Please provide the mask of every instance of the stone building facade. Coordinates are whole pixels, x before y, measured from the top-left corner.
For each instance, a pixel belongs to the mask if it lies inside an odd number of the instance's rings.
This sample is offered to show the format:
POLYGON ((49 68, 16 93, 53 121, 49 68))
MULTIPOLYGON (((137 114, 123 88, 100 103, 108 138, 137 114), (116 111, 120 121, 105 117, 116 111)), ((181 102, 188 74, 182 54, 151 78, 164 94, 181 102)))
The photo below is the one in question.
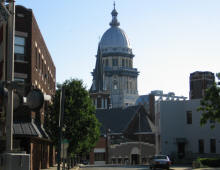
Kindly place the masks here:
MULTIPOLYGON (((93 95, 99 92, 105 92, 109 94, 110 101, 110 105, 114 108, 119 107, 129 106, 134 104, 138 96, 137 83, 137 78, 139 73, 136 68, 133 67, 133 63, 134 55, 128 38, 124 31, 119 27, 120 23, 118 22, 117 17, 118 14, 114 6, 112 13, 112 20, 110 23, 110 27, 103 35, 99 43, 98 47, 98 51, 96 57, 96 64, 95 68, 92 73, 93 78, 93 82, 92 86, 90 90, 91 97, 92 97, 97 108, 101 108, 96 105, 98 98, 93 95)), ((101 95, 98 96, 102 99, 101 95)), ((107 106, 103 108, 107 108, 107 106)))

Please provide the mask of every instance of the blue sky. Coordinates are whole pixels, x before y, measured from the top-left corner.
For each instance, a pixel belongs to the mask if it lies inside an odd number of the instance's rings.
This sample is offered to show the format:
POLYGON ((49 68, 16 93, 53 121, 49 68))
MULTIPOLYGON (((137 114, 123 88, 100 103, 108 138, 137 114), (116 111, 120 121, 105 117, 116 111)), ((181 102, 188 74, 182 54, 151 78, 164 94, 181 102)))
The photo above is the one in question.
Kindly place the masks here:
MULTIPOLYGON (((138 86, 139 94, 146 94, 153 90, 162 90, 166 93, 171 91, 178 95, 183 95, 188 97, 189 91, 189 74, 195 71, 211 71, 215 73, 220 71, 220 1, 218 0, 120 0, 116 0, 116 9, 118 12, 118 19, 121 25, 120 26, 126 33, 130 41, 135 56, 134 61, 134 67, 141 71, 138 80, 138 86)), ((113 8, 113 0, 66 0, 62 1, 58 0, 17 0, 16 3, 32 9, 51 55, 55 64, 57 72, 56 78, 58 82, 62 83, 65 79, 75 78, 82 79, 87 87, 90 88, 92 80, 91 73, 95 66, 95 57, 97 50, 99 40, 103 34, 109 27, 109 23, 111 20, 111 12, 113 8)))

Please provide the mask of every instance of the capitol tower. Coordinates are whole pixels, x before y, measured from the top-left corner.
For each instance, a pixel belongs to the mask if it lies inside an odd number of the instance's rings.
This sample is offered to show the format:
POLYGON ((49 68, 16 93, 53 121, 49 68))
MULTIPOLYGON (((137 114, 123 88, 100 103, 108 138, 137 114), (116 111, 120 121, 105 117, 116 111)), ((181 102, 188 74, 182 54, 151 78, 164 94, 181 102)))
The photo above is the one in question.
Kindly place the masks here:
POLYGON ((133 61, 134 55, 128 38, 124 31, 119 27, 120 24, 117 19, 118 14, 115 8, 115 3, 114 8, 112 12, 112 20, 110 23, 110 27, 103 35, 98 45, 98 49, 96 57, 96 63, 95 68, 92 73, 93 78, 93 82, 90 90, 90 94, 97 109, 105 109, 111 107, 113 108, 131 106, 129 105, 134 105, 138 96, 137 83, 137 78, 139 73, 136 68, 133 68, 133 61))

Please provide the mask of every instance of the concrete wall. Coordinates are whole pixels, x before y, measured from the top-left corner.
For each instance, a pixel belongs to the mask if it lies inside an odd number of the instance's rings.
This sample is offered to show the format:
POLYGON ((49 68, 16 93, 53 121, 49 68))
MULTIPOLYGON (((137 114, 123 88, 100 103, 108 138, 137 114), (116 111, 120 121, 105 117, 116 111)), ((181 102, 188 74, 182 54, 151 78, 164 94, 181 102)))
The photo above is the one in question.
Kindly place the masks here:
POLYGON ((161 152, 169 155, 174 152, 177 152, 177 146, 178 140, 182 140, 186 142, 185 151, 189 153, 199 153, 199 144, 198 140, 203 138, 204 142, 204 153, 210 154, 210 139, 216 139, 216 154, 220 154, 220 124, 216 124, 215 130, 210 129, 210 123, 202 127, 200 125, 200 121, 201 113, 196 110, 200 104, 200 100, 196 100, 178 101, 161 101, 156 104, 156 116, 157 122, 156 124, 158 128, 157 135, 157 152, 161 152), (187 124, 187 120, 186 113, 188 111, 192 111, 192 124, 187 124))

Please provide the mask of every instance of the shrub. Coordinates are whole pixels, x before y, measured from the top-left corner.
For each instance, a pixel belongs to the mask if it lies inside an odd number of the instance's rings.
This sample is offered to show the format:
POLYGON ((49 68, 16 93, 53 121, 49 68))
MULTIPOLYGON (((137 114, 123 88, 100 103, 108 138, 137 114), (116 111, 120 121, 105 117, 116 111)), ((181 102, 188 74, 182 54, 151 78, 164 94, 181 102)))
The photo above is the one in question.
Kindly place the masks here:
POLYGON ((220 167, 220 158, 199 158, 198 157, 199 163, 200 161, 203 166, 214 167, 220 167))

